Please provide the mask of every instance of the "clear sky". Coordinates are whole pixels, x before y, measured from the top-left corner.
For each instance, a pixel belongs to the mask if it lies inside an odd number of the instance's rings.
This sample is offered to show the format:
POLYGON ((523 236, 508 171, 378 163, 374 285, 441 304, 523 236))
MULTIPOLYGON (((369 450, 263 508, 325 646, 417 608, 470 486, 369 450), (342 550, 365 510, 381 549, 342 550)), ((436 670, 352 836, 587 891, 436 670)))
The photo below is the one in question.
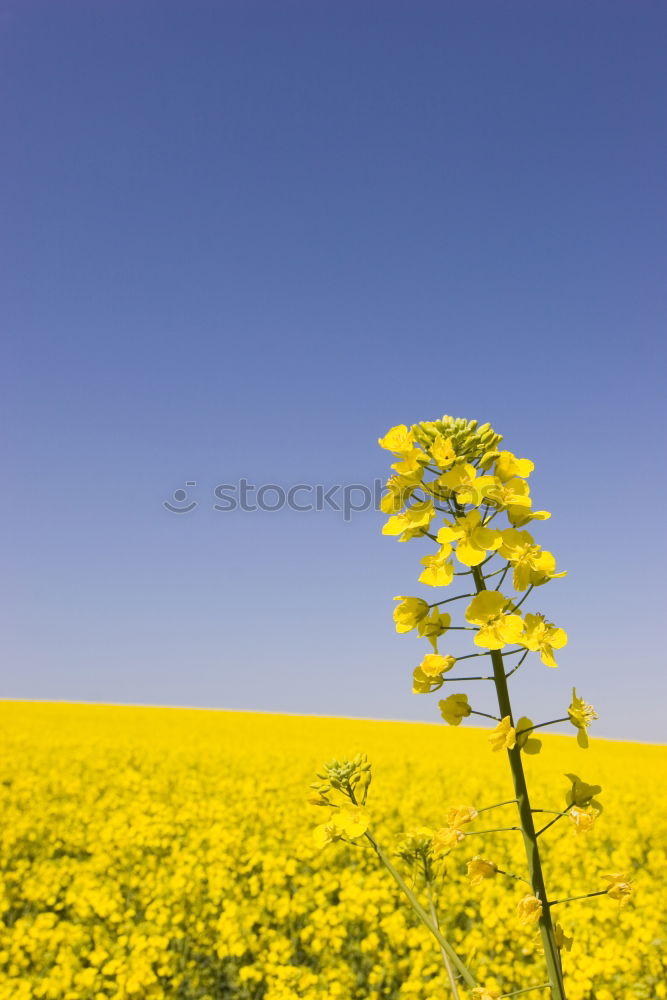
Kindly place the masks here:
POLYGON ((290 712, 436 720, 438 698, 412 696, 409 681, 425 643, 393 632, 392 596, 418 593, 420 547, 381 537, 378 512, 294 511, 215 511, 218 484, 363 484, 386 475, 389 457, 375 442, 389 426, 450 414, 492 422, 512 450, 535 459, 534 496, 554 517, 536 532, 570 574, 539 592, 539 607, 571 634, 556 672, 535 663, 517 675, 517 707, 537 720, 562 715, 573 685, 601 714, 592 735, 665 741, 664 570, 665 274, 666 8, 659 2, 309 2, 236 3, 160 0, 5 0, 0 17, 3 292, 7 351, 2 397, 10 446, 4 462, 3 697, 196 705, 290 712))

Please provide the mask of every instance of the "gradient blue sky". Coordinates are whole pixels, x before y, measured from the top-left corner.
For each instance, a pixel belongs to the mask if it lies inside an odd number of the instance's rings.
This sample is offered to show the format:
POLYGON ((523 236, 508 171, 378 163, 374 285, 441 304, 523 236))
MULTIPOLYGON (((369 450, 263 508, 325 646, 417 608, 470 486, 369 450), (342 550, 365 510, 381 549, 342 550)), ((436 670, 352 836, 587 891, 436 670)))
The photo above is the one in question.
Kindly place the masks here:
POLYGON ((199 705, 277 711, 436 720, 438 700, 410 694, 410 672, 425 650, 420 640, 395 635, 391 619, 393 594, 418 592, 419 548, 381 537, 382 516, 371 509, 346 522, 336 512, 215 512, 214 486, 244 477, 254 484, 367 482, 386 473, 388 458, 375 443, 389 425, 451 414, 491 421, 512 449, 535 460, 534 495, 555 516, 537 531, 570 574, 540 592, 537 606, 571 633, 558 672, 534 663, 517 675, 517 707, 537 720, 563 714, 573 683, 600 711, 599 735, 665 741, 664 585, 665 163, 665 4, 648 2, 272 3, 19 0, 4 3, 0 24, 3 136, 3 281, 9 352, 2 393, 10 439, 2 501, 5 539, 2 697, 199 705), (162 505, 190 479, 197 509, 172 515, 162 505))

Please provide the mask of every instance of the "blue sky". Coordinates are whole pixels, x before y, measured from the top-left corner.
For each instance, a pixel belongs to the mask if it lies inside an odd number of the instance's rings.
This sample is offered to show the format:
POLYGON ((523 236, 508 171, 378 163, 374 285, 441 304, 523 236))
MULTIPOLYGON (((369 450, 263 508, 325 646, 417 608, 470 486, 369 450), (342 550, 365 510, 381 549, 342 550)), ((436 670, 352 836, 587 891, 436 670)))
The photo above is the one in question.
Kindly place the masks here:
POLYGON ((277 711, 436 720, 438 699, 412 696, 409 675, 424 651, 419 640, 394 634, 392 596, 417 592, 420 548, 381 537, 382 516, 368 509, 345 521, 337 511, 224 512, 213 509, 217 484, 365 483, 386 475, 388 460, 375 442, 389 426, 450 414, 492 422, 512 450, 535 459, 534 496, 554 514, 537 532, 570 575, 539 592, 540 607, 571 634, 557 672, 535 663, 517 675, 517 707, 537 720, 563 714, 573 684, 600 712, 598 734, 664 742, 665 674, 663 653, 665 274, 665 7, 655 2, 415 3, 30 2, 5 3, 0 23, 4 165, 2 241, 6 327, 3 401, 9 440, 2 504, 8 568, 3 575, 3 697, 199 705, 277 711), (193 511, 175 515, 162 505, 187 483, 193 511))

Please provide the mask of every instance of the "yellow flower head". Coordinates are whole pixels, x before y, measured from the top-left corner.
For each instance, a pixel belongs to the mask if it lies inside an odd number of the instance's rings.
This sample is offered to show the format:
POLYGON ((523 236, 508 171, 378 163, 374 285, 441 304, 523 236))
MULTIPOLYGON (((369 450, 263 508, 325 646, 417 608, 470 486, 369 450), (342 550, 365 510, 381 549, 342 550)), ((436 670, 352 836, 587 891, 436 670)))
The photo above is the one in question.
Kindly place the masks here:
POLYGON ((473 807, 468 805, 459 805, 450 809, 447 816, 447 821, 450 826, 454 826, 458 828, 473 821, 477 818, 478 814, 477 810, 473 807))
POLYGON ((500 553, 513 567, 513 585, 516 591, 525 591, 530 585, 539 586, 553 578, 565 576, 566 572, 556 573, 556 561, 551 553, 543 550, 533 539, 529 532, 511 528, 502 531, 502 544, 500 548, 500 553))
POLYGON ((432 847, 434 855, 438 857, 445 853, 450 851, 465 839, 465 835, 461 830, 448 826, 435 831, 432 841, 432 847))
POLYGON ((467 463, 457 465, 441 475, 435 482, 436 486, 450 493, 454 493, 461 504, 470 504, 478 508, 484 501, 487 491, 494 483, 494 476, 477 476, 477 471, 473 465, 467 463))
POLYGON ((493 862, 476 855, 467 864, 467 873, 471 886, 479 885, 483 881, 494 877, 498 870, 497 865, 493 862))
POLYGON ((420 622, 428 615, 430 609, 428 603, 420 598, 414 597, 398 596, 393 599, 402 602, 394 608, 393 616, 396 626, 397 633, 406 633, 417 627, 420 622))
POLYGON ((517 913, 522 924, 526 925, 535 924, 540 920, 543 910, 543 906, 540 900, 536 897, 532 895, 526 895, 520 901, 517 906, 517 913))
POLYGON ((499 989, 484 987, 475 987, 472 991, 471 996, 471 1000, 498 1000, 502 995, 499 989))
POLYGON ((369 817, 361 806, 345 805, 335 812, 329 821, 316 827, 313 834, 316 845, 322 847, 344 837, 352 840, 364 834, 369 825, 369 817))
POLYGON ((498 725, 493 729, 489 739, 494 753, 503 749, 512 749, 516 743, 516 732, 511 724, 510 715, 504 717, 498 725))
POLYGON ((415 504, 402 512, 391 516, 382 529, 382 534, 390 536, 401 536, 400 541, 407 541, 414 537, 420 537, 428 527, 436 512, 430 499, 415 504))
POLYGON ((574 826, 577 834, 590 831, 592 828, 600 812, 593 807, 589 806, 585 808, 581 808, 573 806, 568 815, 574 826))
POLYGON ((437 607, 433 607, 429 615, 421 620, 417 627, 418 634, 422 637, 427 638, 433 647, 434 651, 437 652, 437 639, 446 632, 451 623, 451 616, 445 612, 440 612, 437 607))
POLYGON ((572 702, 568 709, 568 715, 571 722, 577 729, 577 742, 583 748, 587 748, 589 744, 587 732, 587 728, 598 716, 592 705, 588 704, 581 698, 577 696, 575 687, 572 690, 572 702))
POLYGON ((428 457, 418 448, 414 448, 412 451, 402 454, 400 461, 392 464, 391 468, 401 476, 417 477, 420 481, 423 477, 424 471, 424 466, 428 461, 428 457))
POLYGON ((461 517, 457 517, 453 524, 449 523, 439 530, 437 537, 439 543, 448 544, 453 541, 457 541, 456 556, 460 563, 466 566, 477 566, 488 556, 488 551, 498 549, 502 543, 502 535, 500 531, 481 526, 481 515, 477 509, 461 517))
POLYGON ((533 723, 531 719, 524 716, 519 719, 516 725, 516 743, 524 753, 532 755, 538 754, 541 750, 542 746, 542 741, 532 735, 533 728, 533 723))
POLYGON ((473 712, 468 703, 468 696, 465 694, 453 694, 438 703, 443 718, 451 725, 457 726, 461 724, 462 719, 468 716, 473 712))
POLYGON ((570 951, 573 943, 573 936, 568 937, 559 923, 555 923, 554 930, 555 938, 557 947, 562 950, 570 951))
POLYGON ((418 486, 423 475, 423 470, 420 466, 419 472, 411 476, 401 475, 391 476, 386 484, 386 492, 383 496, 380 503, 380 510, 387 514, 394 514, 401 510, 410 498, 418 486))
POLYGON ((546 622, 544 614, 526 614, 524 621, 524 630, 522 635, 516 640, 519 644, 532 651, 539 651, 542 662, 549 667, 557 667, 554 655, 554 649, 562 649, 567 643, 567 635, 564 629, 557 627, 551 623, 546 622))
POLYGON ((630 900, 634 894, 635 890, 630 878, 626 874, 620 873, 608 873, 601 876, 610 883, 607 893, 611 898, 618 901, 620 907, 625 906, 630 900))
POLYGON ((509 451, 500 451, 495 464, 495 474, 503 483, 515 476, 520 477, 524 479, 528 478, 534 469, 534 463, 527 459, 519 459, 514 454, 509 451))
POLYGON ((490 649, 499 649, 508 643, 519 642, 519 638, 523 633, 524 624, 520 615, 504 613, 512 606, 509 599, 497 591, 483 591, 475 596, 468 607, 465 616, 467 621, 474 625, 479 625, 480 629, 474 639, 474 643, 479 646, 490 649))
POLYGON ((419 582, 431 586, 448 586, 452 581, 454 574, 454 567, 452 561, 449 557, 451 554, 451 546, 448 544, 443 544, 437 553, 423 557, 420 562, 425 567, 419 577, 419 582))
POLYGON ((430 678, 440 677, 444 673, 452 669, 457 659, 453 656, 443 656, 439 654, 426 654, 423 659, 419 667, 424 675, 430 678))
POLYGON ((389 430, 383 438, 378 439, 379 444, 383 449, 388 450, 398 455, 403 455, 412 451, 413 445, 415 440, 413 431, 408 429, 406 425, 397 425, 389 430))
POLYGON ((571 787, 566 794, 566 803, 568 806, 573 805, 579 807, 585 807, 592 805, 597 808, 600 813, 603 807, 596 802, 594 797, 602 791, 602 787, 598 785, 591 785, 585 782, 576 775, 571 773, 564 775, 571 781, 571 787))
POLYGON ((438 433, 430 447, 429 452, 436 465, 443 469, 447 468, 456 460, 456 455, 452 446, 451 440, 438 433))

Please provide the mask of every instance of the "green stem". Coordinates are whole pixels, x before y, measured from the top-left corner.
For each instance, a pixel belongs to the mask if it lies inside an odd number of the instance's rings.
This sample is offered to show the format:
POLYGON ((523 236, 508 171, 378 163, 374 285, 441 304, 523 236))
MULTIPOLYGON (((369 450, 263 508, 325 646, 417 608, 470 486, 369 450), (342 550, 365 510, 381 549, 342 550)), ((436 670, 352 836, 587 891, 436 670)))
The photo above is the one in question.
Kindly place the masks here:
POLYGON ((568 717, 564 717, 528 727, 522 729, 517 731, 516 734, 517 737, 522 734, 528 732, 541 728, 562 722, 570 721, 568 717))
MULTIPOLYGON (((526 649, 521 657, 515 666, 509 671, 505 675, 506 679, 516 672, 521 666, 531 650, 526 649)), ((509 654, 503 654, 504 656, 509 654)), ((512 652, 517 652, 515 651, 509 651, 512 652)))
POLYGON ((518 610, 525 601, 535 587, 531 584, 526 591, 524 595, 518 603, 514 604, 512 609, 514 613, 514 611, 518 610))
POLYGON ((474 596, 475 595, 469 594, 463 594, 441 601, 432 603, 427 606, 432 607, 430 608, 458 600, 474 596))
POLYGON ((513 831, 517 831, 521 830, 521 827, 515 826, 503 828, 497 828, 486 830, 476 831, 472 831, 465 833, 465 837, 476 835, 488 834, 492 833, 513 831))
POLYGON ((515 799, 507 800, 500 803, 495 804, 481 808, 482 809, 477 810, 478 815, 483 812, 503 806, 511 804, 514 804, 519 800, 515 799))
POLYGON ((569 806, 568 809, 558 814, 555 819, 552 820, 544 826, 537 831, 536 836, 538 837, 542 834, 553 825, 562 817, 568 815, 571 806, 569 806))
MULTIPOLYGON (((441 949, 442 956, 449 980, 454 1000, 460 1000, 460 996, 457 988, 456 981, 447 953, 442 947, 441 949)), ((437 913, 432 892, 431 883, 428 879, 426 883, 431 918, 434 926, 439 930, 439 925, 437 913)))
POLYGON ((561 904, 593 897, 607 894, 607 890, 601 890, 574 897, 570 897, 565 899, 552 901, 547 905, 550 907, 561 904))
POLYGON ((531 992, 538 990, 549 988, 550 983, 544 983, 542 984, 518 990, 511 993, 501 995, 501 1000, 505 1000, 505 998, 509 998, 521 995, 526 993, 531 992))
MULTIPOLYGON (((507 751, 517 800, 530 880, 534 894, 543 904, 539 925, 544 951, 548 977, 552 994, 552 1000, 566 1000, 561 964, 549 907, 544 877, 520 748, 516 746, 507 751)), ((491 652, 499 710, 502 718, 508 716, 513 719, 511 703, 502 653, 498 649, 491 652)), ((478 594, 486 590, 484 575, 478 567, 473 567, 473 577, 478 594)))
POLYGON ((474 710, 471 709, 471 714, 477 715, 483 717, 491 719, 497 722, 501 722, 499 718, 493 715, 486 713, 474 710))
POLYGON ((521 881, 528 885, 532 888, 531 882, 522 877, 515 874, 504 871, 498 868, 497 873, 516 880, 521 881))
MULTIPOLYGON (((472 676, 470 677, 439 677, 444 682, 457 682, 480 680, 494 680, 493 676, 472 676)), ((473 713, 476 714, 482 714, 480 713, 473 713)))
POLYGON ((399 887, 406 896, 419 919, 435 938, 467 985, 472 988, 476 986, 476 981, 472 974, 458 956, 452 947, 433 923, 428 914, 401 875, 382 851, 372 836, 367 831, 365 837, 369 840, 381 862, 392 876, 399 887))

